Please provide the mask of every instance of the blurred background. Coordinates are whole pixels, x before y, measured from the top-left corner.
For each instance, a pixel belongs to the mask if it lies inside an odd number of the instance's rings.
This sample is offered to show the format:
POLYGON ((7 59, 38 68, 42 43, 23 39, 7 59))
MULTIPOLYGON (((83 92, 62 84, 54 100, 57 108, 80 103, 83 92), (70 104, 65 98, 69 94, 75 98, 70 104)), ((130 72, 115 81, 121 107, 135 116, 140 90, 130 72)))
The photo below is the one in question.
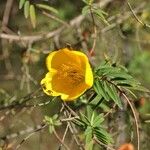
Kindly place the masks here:
MULTIPOLYGON (((106 13, 105 18, 109 24, 109 25, 104 22, 98 17, 94 16, 95 23, 97 30, 97 37, 95 51, 90 55, 94 38, 93 23, 90 14, 85 15, 81 13, 85 3, 81 0, 76 1, 68 0, 30 0, 30 4, 46 4, 56 9, 59 13, 50 12, 46 10, 35 7, 36 17, 36 26, 34 29, 29 16, 26 20, 24 13, 24 9, 19 9, 19 0, 1 0, 0 3, 0 137, 4 137, 13 133, 19 133, 19 131, 32 127, 33 128, 42 123, 44 115, 52 115, 59 111, 61 105, 59 101, 55 101, 48 105, 39 107, 20 107, 3 109, 3 107, 12 104, 32 92, 37 94, 35 98, 28 102, 30 104, 34 104, 46 102, 51 98, 42 93, 39 89, 41 80, 47 71, 45 64, 45 58, 49 52, 68 46, 74 49, 81 50, 88 55, 95 66, 107 57, 113 62, 119 63, 125 66, 136 79, 141 82, 143 86, 149 89, 150 87, 150 27, 144 26, 142 23, 150 25, 150 4, 149 0, 129 0, 130 4, 137 17, 143 22, 141 23, 137 20, 126 1, 124 0, 95 0, 95 5, 99 7, 106 13)), ((141 92, 135 93, 138 97, 134 100, 140 119, 140 123, 141 150, 150 150, 150 100, 149 95, 141 92)), ((33 149, 40 150, 54 150, 58 148, 59 143, 55 137, 49 134, 47 129, 46 129, 35 134, 31 137, 21 146, 21 150, 33 149)), ((15 137, 8 140, 1 139, 0 143, 0 147, 7 147, 7 149, 13 149, 13 147, 20 143, 23 138, 29 134, 15 137)), ((70 144, 70 135, 68 135, 66 142, 70 144)), ((58 130, 60 137, 63 132, 62 128, 58 130)), ((127 126, 131 128, 130 122, 127 126)), ((72 149, 76 149, 74 145, 72 149)), ((131 135, 128 136, 132 139, 131 135)))

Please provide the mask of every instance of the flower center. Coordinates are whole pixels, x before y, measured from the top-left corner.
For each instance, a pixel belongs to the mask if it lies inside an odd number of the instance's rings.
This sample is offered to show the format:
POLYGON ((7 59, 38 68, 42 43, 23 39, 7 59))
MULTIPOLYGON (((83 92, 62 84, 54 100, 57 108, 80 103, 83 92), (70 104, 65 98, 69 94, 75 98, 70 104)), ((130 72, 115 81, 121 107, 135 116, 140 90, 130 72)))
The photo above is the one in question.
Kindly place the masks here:
POLYGON ((83 72, 81 69, 82 68, 80 68, 75 64, 67 63, 69 64, 62 64, 62 67, 61 65, 60 70, 58 74, 59 76, 59 78, 64 79, 66 79, 68 84, 73 84, 71 85, 75 86, 79 84, 84 81, 84 77, 83 72))

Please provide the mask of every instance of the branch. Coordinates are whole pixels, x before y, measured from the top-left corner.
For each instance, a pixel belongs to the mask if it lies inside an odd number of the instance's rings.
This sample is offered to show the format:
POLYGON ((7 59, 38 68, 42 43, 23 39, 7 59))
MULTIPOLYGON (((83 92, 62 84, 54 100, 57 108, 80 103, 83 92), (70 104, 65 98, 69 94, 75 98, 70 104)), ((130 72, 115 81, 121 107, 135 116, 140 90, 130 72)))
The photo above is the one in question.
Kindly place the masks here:
MULTIPOLYGON (((53 31, 48 32, 48 33, 37 35, 25 36, 15 35, 2 33, 0 34, 0 38, 11 40, 16 41, 34 42, 39 41, 41 40, 50 38, 55 37, 55 36, 60 34, 66 27, 66 25, 64 25, 62 26, 57 29, 53 31)), ((81 23, 85 18, 85 16, 81 15, 80 15, 76 17, 71 20, 68 24, 72 27, 79 26, 81 23)), ((113 0, 104 0, 98 3, 96 3, 102 7, 100 8, 104 7, 113 0)))
POLYGON ((150 25, 147 24, 140 20, 132 8, 129 2, 127 2, 127 4, 129 7, 129 8, 131 11, 136 20, 142 25, 146 27, 150 28, 150 25))

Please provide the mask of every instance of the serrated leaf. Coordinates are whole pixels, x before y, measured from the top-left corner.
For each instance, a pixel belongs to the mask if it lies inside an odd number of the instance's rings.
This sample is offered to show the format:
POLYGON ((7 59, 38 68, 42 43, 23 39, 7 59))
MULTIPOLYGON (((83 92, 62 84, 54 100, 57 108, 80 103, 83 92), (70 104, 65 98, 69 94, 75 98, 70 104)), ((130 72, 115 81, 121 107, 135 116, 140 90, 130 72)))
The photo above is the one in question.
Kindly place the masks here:
POLYGON ((33 28, 37 27, 36 26, 36 16, 35 9, 34 5, 30 5, 30 18, 33 28))
POLYGON ((86 15, 90 12, 89 7, 90 6, 85 6, 84 8, 83 6, 82 13, 84 15, 86 15))
POLYGON ((25 18, 28 18, 30 9, 30 2, 28 1, 26 1, 24 5, 24 14, 25 18))
POLYGON ((95 92, 96 90, 96 93, 104 97, 105 100, 109 101, 109 97, 105 91, 104 88, 103 84, 97 79, 96 81, 95 79, 94 87, 93 85, 95 92))
POLYGON ((42 9, 44 9, 54 13, 57 14, 59 13, 58 10, 48 5, 42 4, 36 4, 36 6, 42 9))
POLYGON ((23 6, 26 0, 20 0, 19 3, 19 8, 20 10, 23 6))
POLYGON ((122 105, 121 100, 118 95, 116 88, 112 85, 108 83, 105 81, 104 82, 104 87, 106 91, 113 101, 121 108, 122 108, 122 105))

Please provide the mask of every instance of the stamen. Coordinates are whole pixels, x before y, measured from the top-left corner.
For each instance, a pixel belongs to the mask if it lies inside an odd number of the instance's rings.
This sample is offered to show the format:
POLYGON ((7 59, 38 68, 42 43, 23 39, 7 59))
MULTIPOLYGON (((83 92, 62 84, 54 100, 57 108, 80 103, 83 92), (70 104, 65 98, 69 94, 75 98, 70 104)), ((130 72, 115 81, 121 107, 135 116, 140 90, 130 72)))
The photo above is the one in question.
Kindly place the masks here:
POLYGON ((59 74, 59 78, 63 79, 67 79, 68 83, 74 85, 74 86, 79 84, 84 80, 84 76, 82 70, 75 64, 67 63, 69 64, 62 64, 62 66, 61 66, 59 74))

